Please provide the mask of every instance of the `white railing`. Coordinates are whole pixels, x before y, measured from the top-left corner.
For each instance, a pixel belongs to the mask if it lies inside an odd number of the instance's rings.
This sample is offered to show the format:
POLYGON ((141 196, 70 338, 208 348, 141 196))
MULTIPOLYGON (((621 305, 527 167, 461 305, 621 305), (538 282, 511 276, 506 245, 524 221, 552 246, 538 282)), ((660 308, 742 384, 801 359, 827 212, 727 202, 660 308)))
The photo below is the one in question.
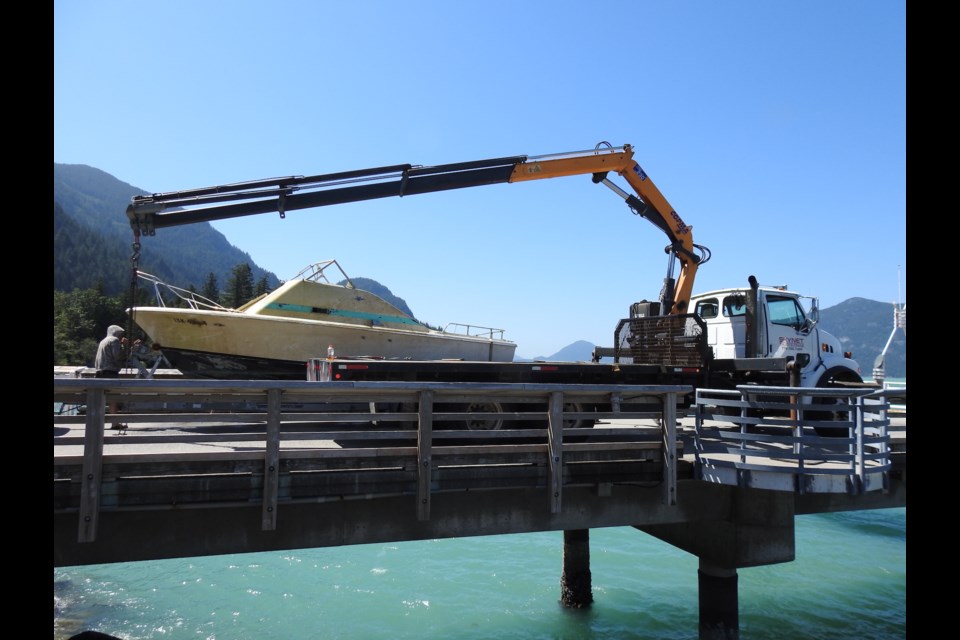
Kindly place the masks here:
POLYGON ((858 495, 868 491, 887 490, 889 486, 890 456, 889 403, 883 390, 744 386, 732 390, 701 389, 696 392, 695 417, 695 475, 703 480, 723 484, 806 493, 844 493, 858 495))

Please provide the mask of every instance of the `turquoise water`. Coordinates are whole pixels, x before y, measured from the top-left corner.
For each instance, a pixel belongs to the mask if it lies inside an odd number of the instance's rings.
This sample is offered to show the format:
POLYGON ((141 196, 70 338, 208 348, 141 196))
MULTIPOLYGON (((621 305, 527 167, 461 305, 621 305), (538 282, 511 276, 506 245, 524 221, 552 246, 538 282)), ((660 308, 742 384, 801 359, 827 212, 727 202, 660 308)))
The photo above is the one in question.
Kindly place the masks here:
MULTIPOLYGON (((172 640, 423 639, 696 640, 698 636, 697 558, 630 527, 591 530, 590 542, 594 603, 588 610, 566 610, 559 604, 563 533, 557 532, 371 545, 63 568, 54 570, 54 639, 63 640, 83 630, 96 630, 129 640, 172 640)), ((738 570, 741 640, 775 637, 779 640, 892 640, 906 637, 906 508, 797 516, 795 562, 738 570)))

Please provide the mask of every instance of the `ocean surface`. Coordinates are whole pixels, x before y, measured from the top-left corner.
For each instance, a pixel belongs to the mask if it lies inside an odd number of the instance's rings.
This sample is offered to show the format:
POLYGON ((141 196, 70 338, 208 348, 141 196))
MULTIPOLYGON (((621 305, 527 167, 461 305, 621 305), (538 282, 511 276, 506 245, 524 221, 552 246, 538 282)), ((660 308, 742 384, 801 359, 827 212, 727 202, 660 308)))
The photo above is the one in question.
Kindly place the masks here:
MULTIPOLYGON (((594 604, 587 610, 569 610, 559 605, 563 533, 552 532, 396 543, 60 568, 54 570, 54 639, 63 640, 84 630, 95 630, 128 640, 456 639, 463 640, 497 639, 616 640, 642 639, 691 640, 698 639, 698 558, 631 527, 590 530, 590 549, 594 604)), ((795 561, 738 570, 740 638, 788 640, 890 640, 906 638, 906 508, 797 516, 795 561)))

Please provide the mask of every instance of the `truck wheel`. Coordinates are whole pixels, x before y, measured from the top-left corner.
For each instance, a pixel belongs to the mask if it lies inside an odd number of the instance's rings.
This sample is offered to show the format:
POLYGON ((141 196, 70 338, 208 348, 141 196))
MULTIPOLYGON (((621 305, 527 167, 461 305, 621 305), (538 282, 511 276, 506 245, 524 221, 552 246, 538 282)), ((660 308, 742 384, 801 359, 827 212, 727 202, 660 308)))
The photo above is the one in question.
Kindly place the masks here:
MULTIPOLYGON (((817 383, 817 388, 843 387, 843 383, 862 383, 862 378, 855 372, 848 369, 838 367, 828 370, 817 383)), ((850 419, 850 410, 830 411, 823 411, 813 410, 806 413, 814 420, 837 421, 850 419)), ((819 435, 825 437, 847 437, 849 433, 847 428, 815 427, 815 432, 819 435)), ((835 398, 813 398, 811 405, 847 405, 835 398)))
MULTIPOLYGON (((562 426, 564 431, 571 429, 592 429, 595 425, 596 419, 565 419, 562 426)), ((564 412, 573 412, 580 413, 597 411, 596 405, 591 404, 585 405, 578 403, 564 403, 563 408, 564 412)), ((592 437, 585 435, 569 435, 563 434, 563 441, 566 443, 581 443, 590 441, 592 437)))
MULTIPOLYGON (((474 419, 468 418, 462 424, 464 429, 475 431, 495 431, 501 429, 504 422, 503 418, 478 418, 474 419)), ((476 401, 467 404, 455 410, 470 413, 503 413, 502 406, 497 402, 476 401)))
MULTIPOLYGON (((596 421, 593 419, 569 419, 563 421, 563 429, 580 428, 592 428, 596 421)), ((579 413, 596 411, 595 405, 583 405, 579 403, 564 403, 563 408, 563 412, 572 412, 579 413)))

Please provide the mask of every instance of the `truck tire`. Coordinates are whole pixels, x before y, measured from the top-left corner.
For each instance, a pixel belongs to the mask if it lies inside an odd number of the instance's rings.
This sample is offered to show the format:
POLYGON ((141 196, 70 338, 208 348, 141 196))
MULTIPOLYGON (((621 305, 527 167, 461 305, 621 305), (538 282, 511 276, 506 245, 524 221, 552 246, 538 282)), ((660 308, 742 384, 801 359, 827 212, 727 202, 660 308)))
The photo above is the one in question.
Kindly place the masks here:
MULTIPOLYGON (((563 429, 578 428, 594 428, 596 421, 595 419, 571 419, 563 421, 563 429)), ((577 413, 592 412, 596 412, 596 405, 583 405, 579 403, 564 403, 563 408, 564 412, 573 412, 577 413)))
MULTIPOLYGON (((862 383, 863 381, 860 375, 852 370, 841 367, 834 367, 823 374, 816 384, 816 388, 825 388, 840 387, 845 383, 862 383)), ((812 410, 807 413, 812 420, 844 420, 849 419, 849 411, 822 411, 812 410)), ((825 437, 848 437, 849 431, 845 428, 815 427, 815 432, 819 435, 825 437)), ((825 398, 814 398, 810 404, 814 405, 841 404, 837 399, 825 398)))
MULTIPOLYGON (((435 424, 440 429, 480 431, 496 431, 502 429, 505 421, 502 417, 492 418, 467 418, 462 420, 440 421, 435 424)), ((504 413, 500 402, 480 401, 465 403, 446 403, 435 405, 434 412, 475 413, 504 413)))
MULTIPOLYGON (((466 421, 466 429, 471 430, 492 431, 499 430, 503 427, 504 421, 502 417, 498 418, 485 418, 471 419, 466 421)), ((466 409, 467 412, 488 413, 503 413, 502 407, 499 402, 480 401, 469 403, 466 409)))

